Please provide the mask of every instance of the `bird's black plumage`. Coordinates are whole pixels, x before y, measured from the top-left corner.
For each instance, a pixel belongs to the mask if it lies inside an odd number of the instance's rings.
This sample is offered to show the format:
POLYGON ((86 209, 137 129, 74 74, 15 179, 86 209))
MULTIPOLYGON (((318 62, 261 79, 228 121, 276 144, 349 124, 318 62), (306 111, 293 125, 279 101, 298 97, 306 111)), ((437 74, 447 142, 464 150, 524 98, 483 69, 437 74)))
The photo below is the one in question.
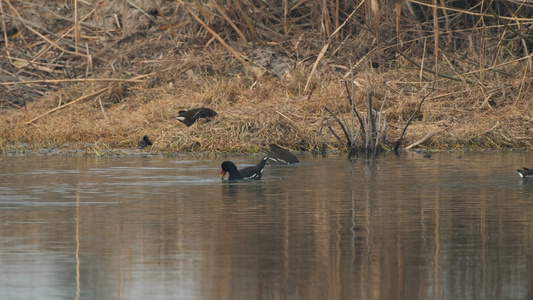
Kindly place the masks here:
POLYGON ((529 169, 525 167, 521 168, 523 169, 517 169, 517 171, 520 177, 525 179, 528 178, 533 177, 533 169, 529 169))
POLYGON ((254 166, 247 167, 240 170, 239 170, 243 175, 245 179, 261 179, 262 175, 267 159, 267 157, 264 157, 260 162, 254 166))
POLYGON ((147 146, 150 146, 154 144, 152 143, 147 135, 145 135, 138 143, 138 149, 143 149, 147 146))
POLYGON ((199 118, 208 118, 208 119, 216 116, 217 114, 215 111, 209 108, 196 108, 186 111, 180 111, 178 112, 178 116, 172 117, 180 121, 186 125, 188 127, 195 123, 199 118))
POLYGON ((299 161, 297 157, 287 150, 280 147, 274 144, 270 144, 269 146, 270 150, 268 156, 267 156, 269 160, 275 163, 282 164, 290 164, 299 163, 299 161))
POLYGON ((244 179, 244 176, 239 171, 233 162, 229 161, 225 161, 221 164, 222 172, 221 170, 221 174, 222 178, 226 173, 230 173, 229 174, 228 180, 237 180, 244 179))
POLYGON ((222 167, 221 176, 223 176, 227 173, 229 173, 228 181, 229 180, 252 179, 257 179, 255 180, 261 179, 262 175, 267 160, 267 156, 260 161, 257 165, 248 167, 238 170, 234 163, 230 161, 224 161, 221 166, 222 167))

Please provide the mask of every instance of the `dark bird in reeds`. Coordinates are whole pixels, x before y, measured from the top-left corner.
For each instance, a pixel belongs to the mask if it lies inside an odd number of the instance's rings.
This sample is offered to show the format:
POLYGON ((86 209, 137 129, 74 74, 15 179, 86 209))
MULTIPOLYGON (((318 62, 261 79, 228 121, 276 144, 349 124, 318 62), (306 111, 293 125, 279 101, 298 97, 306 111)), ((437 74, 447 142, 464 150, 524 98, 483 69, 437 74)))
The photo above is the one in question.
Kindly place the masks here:
POLYGON ((224 161, 221 165, 222 168, 221 175, 223 179, 225 175, 228 172, 229 174, 228 180, 253 179, 257 179, 255 180, 261 179, 262 175, 267 160, 267 156, 260 161, 257 165, 248 167, 238 170, 236 166, 233 162, 229 161, 224 161))
POLYGON ((533 177, 533 169, 529 169, 525 167, 521 168, 523 169, 517 169, 517 171, 520 177, 524 179, 533 177))
POLYGON ((207 108, 196 108, 186 111, 179 111, 177 116, 172 117, 176 119, 183 123, 188 127, 195 123, 199 118, 206 118, 209 122, 210 118, 211 118, 216 116, 217 114, 214 110, 207 108))
POLYGON ((269 146, 270 150, 267 157, 272 162, 279 164, 290 164, 299 163, 299 161, 297 157, 287 150, 280 147, 274 144, 270 144, 269 146))
POLYGON ((154 144, 152 143, 147 135, 145 135, 138 143, 138 149, 143 149, 147 146, 150 146, 154 144))

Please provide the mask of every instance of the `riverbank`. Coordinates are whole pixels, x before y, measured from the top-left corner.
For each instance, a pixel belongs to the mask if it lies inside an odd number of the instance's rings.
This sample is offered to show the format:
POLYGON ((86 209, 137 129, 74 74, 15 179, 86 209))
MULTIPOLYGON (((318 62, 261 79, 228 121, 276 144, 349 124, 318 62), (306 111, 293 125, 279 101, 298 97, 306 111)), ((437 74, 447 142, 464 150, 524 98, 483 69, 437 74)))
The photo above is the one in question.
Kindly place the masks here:
MULTIPOLYGON (((347 127, 353 122, 346 90, 341 80, 347 79, 342 73, 326 68, 308 92, 303 90, 307 79, 305 69, 295 69, 280 77, 265 75, 256 80, 250 76, 214 76, 200 73, 201 66, 184 69, 179 60, 195 59, 220 66, 224 55, 222 49, 217 53, 190 53, 191 57, 168 56, 156 62, 151 68, 161 70, 144 77, 140 82, 109 82, 104 75, 100 82, 75 82, 19 109, 4 109, 0 118, 2 138, 0 144, 2 151, 19 147, 31 150, 42 148, 57 148, 82 149, 94 152, 135 148, 142 137, 147 134, 153 142, 152 152, 192 152, 241 153, 258 152, 272 142, 295 151, 312 151, 325 147, 329 150, 346 151, 345 137, 337 121, 323 109, 327 106, 347 127), (189 127, 172 118, 180 111, 197 107, 210 107, 219 113, 211 122, 198 122, 189 127), (157 80, 158 86, 149 85, 157 80), (340 139, 336 138, 330 127, 340 139)), ((441 149, 484 148, 531 148, 533 144, 533 113, 531 95, 520 94, 519 81, 495 84, 488 95, 485 88, 441 78, 435 84, 435 90, 431 92, 431 81, 417 81, 417 71, 406 69, 383 70, 380 75, 376 69, 363 70, 355 74, 352 88, 355 107, 363 117, 367 115, 367 87, 373 99, 373 109, 386 119, 386 134, 383 140, 384 149, 390 150, 412 115, 416 115, 403 138, 402 149, 422 140, 416 147, 441 149), (428 93, 420 111, 416 113, 417 105, 428 93)), ((355 117, 352 128, 356 133, 360 126, 355 117)), ((231 58, 226 63, 231 66, 231 58)))
MULTIPOLYGON (((83 149, 92 152, 135 148, 142 137, 147 134, 153 142, 151 152, 192 152, 239 153, 258 152, 272 142, 292 150, 309 151, 320 149, 326 145, 327 149, 343 151, 347 148, 332 132, 330 128, 345 142, 342 129, 332 116, 323 111, 326 106, 348 125, 352 124, 352 116, 341 73, 331 71, 323 72, 311 91, 302 92, 306 79, 302 70, 293 70, 283 77, 265 76, 256 80, 250 77, 213 77, 191 72, 187 78, 174 77, 180 66, 172 61, 177 58, 169 57, 157 63, 154 69, 166 67, 161 73, 156 73, 140 82, 80 82, 51 93, 21 109, 4 109, 0 118, 2 124, 0 149, 4 151, 18 147, 30 150, 41 148, 56 148, 83 149), (219 113, 211 122, 198 122, 189 127, 172 118, 180 111, 197 107, 210 107, 219 113), (155 77, 163 83, 156 87, 149 87, 149 82, 155 77)), ((374 110, 379 111, 386 120, 386 134, 383 145, 385 149, 390 149, 424 96, 429 94, 407 130, 402 144, 403 148, 423 140, 417 147, 427 147, 437 149, 484 148, 529 148, 533 146, 533 120, 530 95, 516 96, 521 92, 510 83, 494 87, 489 96, 480 88, 473 88, 468 84, 451 82, 445 78, 437 80, 434 91, 430 93, 430 81, 415 81, 416 71, 399 75, 397 70, 385 71, 379 74, 373 68, 356 74, 354 81, 354 101, 357 111, 364 117, 367 111, 367 86, 371 89, 374 110)), ((354 119, 353 131, 359 130, 359 123, 354 119)))
MULTIPOLYGON (((142 137, 147 134, 154 143, 148 148, 153 152, 193 152, 238 153, 258 152, 270 143, 276 143, 292 150, 303 151, 313 151, 327 145, 328 150, 346 150, 346 146, 339 141, 328 128, 330 127, 343 139, 342 130, 333 118, 322 111, 325 105, 350 123, 351 117, 345 94, 333 78, 327 86, 315 90, 310 96, 292 93, 287 86, 287 82, 274 78, 263 80, 251 87, 231 79, 215 82, 206 77, 204 80, 212 82, 204 89, 172 88, 146 89, 141 85, 133 85, 127 89, 133 91, 116 104, 107 105, 105 97, 81 101, 59 110, 53 110, 99 88, 88 84, 75 84, 70 92, 64 91, 52 94, 45 99, 28 105, 27 109, 11 110, 4 111, 0 119, 3 125, 1 130, 2 140, 0 147, 4 152, 14 148, 33 150, 40 148, 75 149, 96 153, 114 150, 135 148, 142 137), (205 106, 215 109, 218 113, 212 122, 197 122, 188 128, 173 118, 179 110, 205 106), (40 115, 38 120, 27 123, 40 115)), ((533 140, 530 100, 515 101, 498 98, 491 99, 499 105, 491 105, 482 99, 468 98, 465 91, 454 93, 462 96, 452 100, 445 83, 427 98, 419 113, 407 130, 402 147, 406 147, 431 135, 416 147, 440 149, 487 148, 531 148, 533 140)), ((385 147, 391 148, 414 111, 420 98, 417 94, 385 98, 375 102, 378 109, 383 105, 383 115, 387 121, 385 147)), ((363 115, 366 109, 361 96, 356 98, 357 108, 363 115)), ((356 131, 359 127, 357 121, 353 127, 356 131)))

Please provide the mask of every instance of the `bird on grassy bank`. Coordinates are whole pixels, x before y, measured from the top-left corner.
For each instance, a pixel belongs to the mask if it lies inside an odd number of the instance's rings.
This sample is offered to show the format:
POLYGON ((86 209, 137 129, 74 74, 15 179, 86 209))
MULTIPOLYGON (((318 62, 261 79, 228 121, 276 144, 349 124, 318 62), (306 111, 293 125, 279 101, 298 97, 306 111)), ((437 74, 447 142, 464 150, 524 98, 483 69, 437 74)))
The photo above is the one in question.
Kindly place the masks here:
POLYGON ((297 157, 287 150, 280 147, 274 144, 270 144, 269 146, 270 150, 268 156, 267 156, 269 160, 275 163, 280 164, 290 164, 299 163, 299 161, 297 157))
POLYGON ((179 111, 177 116, 172 117, 176 119, 183 123, 188 127, 195 123, 199 118, 206 118, 210 122, 210 118, 214 117, 218 114, 213 110, 208 108, 197 108, 186 111, 179 111))
POLYGON ((267 160, 267 156, 260 161, 257 165, 248 167, 238 170, 234 163, 230 161, 224 161, 221 165, 222 170, 220 174, 223 179, 225 175, 228 172, 229 174, 228 180, 253 179, 257 179, 255 180, 261 179, 262 175, 267 160))
POLYGON ((520 177, 524 179, 533 177, 533 169, 529 169, 525 167, 522 168, 524 169, 517 169, 517 171, 520 177))
POLYGON ((147 146, 150 145, 150 146, 154 144, 152 143, 147 135, 145 135, 138 143, 138 149, 143 149, 147 146))

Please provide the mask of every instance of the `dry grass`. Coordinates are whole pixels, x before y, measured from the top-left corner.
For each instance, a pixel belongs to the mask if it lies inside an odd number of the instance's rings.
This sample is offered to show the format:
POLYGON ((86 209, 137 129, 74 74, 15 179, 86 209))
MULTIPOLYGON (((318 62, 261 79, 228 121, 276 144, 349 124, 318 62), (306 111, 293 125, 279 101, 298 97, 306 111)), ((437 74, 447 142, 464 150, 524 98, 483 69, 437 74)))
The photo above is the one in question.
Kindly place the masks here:
MULTIPOLYGON (((282 79, 266 76, 255 82, 249 78, 212 76, 204 74, 174 81, 177 72, 173 69, 159 75, 160 85, 149 89, 143 84, 120 83, 125 87, 116 88, 121 84, 84 83, 76 84, 28 105, 27 110, 8 110, 1 115, 3 148, 10 144, 27 143, 35 146, 60 147, 67 143, 69 147, 85 147, 86 143, 100 143, 99 149, 133 148, 143 135, 149 135, 155 145, 150 150, 165 152, 197 151, 238 153, 260 151, 270 143, 276 143, 294 150, 308 151, 320 147, 324 142, 332 149, 344 150, 335 138, 322 125, 322 109, 325 104, 345 119, 350 120, 349 105, 338 74, 332 71, 329 76, 322 74, 321 83, 315 82, 316 87, 310 96, 299 93, 299 87, 305 86, 305 77, 296 75, 282 79), (211 123, 200 122, 188 128, 172 118, 179 110, 203 106, 214 108, 219 114, 211 123), (119 91, 120 97, 107 92, 45 115, 29 125, 24 122, 85 95, 105 87, 119 91)), ((530 147, 532 142, 533 117, 531 113, 531 99, 513 100, 517 92, 508 87, 506 99, 495 95, 493 101, 480 89, 476 91, 461 83, 450 85, 447 80, 439 80, 436 91, 427 100, 407 132, 405 146, 436 130, 443 129, 443 133, 433 137, 424 145, 437 148, 482 147, 530 147)), ((379 109, 381 101, 385 101, 383 112, 388 121, 387 140, 392 144, 428 89, 428 84, 413 80, 404 72, 394 70, 380 74, 370 73, 372 91, 375 96, 375 109, 379 109)), ((355 79, 362 86, 355 89, 354 100, 359 111, 365 113, 365 78, 360 76, 355 79)), ((341 132, 331 117, 325 116, 336 131, 341 132)))
MULTIPOLYGON (((366 89, 370 90, 374 100, 373 109, 382 111, 387 120, 385 148, 394 142, 435 79, 435 70, 440 70, 433 93, 427 98, 408 129, 403 143, 404 147, 438 131, 418 147, 455 149, 467 147, 500 148, 533 146, 533 114, 531 86, 531 41, 510 30, 532 23, 533 19, 497 19, 486 9, 483 16, 485 24, 465 25, 474 10, 453 8, 441 20, 451 34, 439 36, 432 19, 417 20, 403 16, 400 30, 396 31, 394 13, 381 6, 381 23, 373 23, 371 14, 346 2, 341 11, 321 8, 315 11, 311 6, 292 8, 293 17, 283 15, 283 10, 257 10, 253 16, 238 8, 236 15, 219 15, 220 7, 206 4, 199 11, 168 10, 157 30, 125 32, 120 29, 104 31, 80 22, 85 34, 75 38, 87 41, 86 46, 77 45, 78 52, 66 54, 65 43, 76 37, 58 29, 56 34, 66 34, 53 41, 33 33, 40 27, 13 21, 23 33, 23 42, 11 42, 5 48, 2 73, 8 80, 0 84, 0 90, 5 96, 0 117, 0 148, 5 151, 15 148, 77 148, 95 152, 133 148, 144 134, 155 143, 149 150, 156 152, 203 151, 217 153, 258 152, 272 142, 294 150, 310 151, 326 145, 333 150, 347 150, 326 128, 330 125, 336 133, 341 133, 338 124, 322 110, 325 105, 350 124, 350 106, 342 80, 349 80, 357 110, 366 115, 366 89), (216 110, 219 115, 211 122, 186 127, 172 117, 180 110, 204 106, 216 110), (190 16, 197 13, 213 31, 207 30, 190 16), (378 49, 373 28, 380 28, 382 45, 378 49), (330 14, 323 25, 315 22, 319 14, 330 14), (222 46, 212 38, 218 36, 229 42, 222 46), (45 54, 38 52, 42 45, 50 48, 45 54), (369 66, 380 61, 380 69, 369 66), (275 69, 274 62, 286 68, 275 69), (249 23, 254 18, 263 22, 249 23), (22 60, 33 64, 20 65, 22 60)), ((15 21, 19 8, 3 3, 3 8, 15 21)), ((419 4, 430 15, 434 7, 419 4)), ((499 8, 502 18, 513 12, 499 8)), ((235 5, 248 6, 256 3, 237 1, 235 5)))

